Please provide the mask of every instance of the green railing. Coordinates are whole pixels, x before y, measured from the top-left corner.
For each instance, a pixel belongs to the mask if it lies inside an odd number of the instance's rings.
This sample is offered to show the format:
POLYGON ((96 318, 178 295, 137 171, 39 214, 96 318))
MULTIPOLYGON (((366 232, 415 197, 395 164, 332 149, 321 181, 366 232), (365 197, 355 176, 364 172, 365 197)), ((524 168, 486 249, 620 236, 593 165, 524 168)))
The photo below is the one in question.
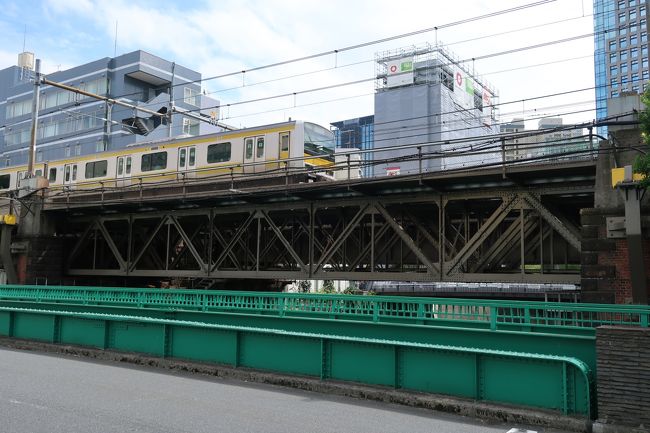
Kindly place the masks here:
POLYGON ((505 328, 509 325, 519 325, 535 327, 592 328, 603 325, 619 325, 648 327, 650 320, 650 306, 485 300, 466 300, 462 299, 307 294, 216 291, 169 289, 145 289, 60 286, 28 286, 6 285, 0 287, 0 301, 11 301, 116 306, 178 310, 212 311, 283 316, 310 316, 323 318, 422 324, 432 324, 444 322, 482 324, 490 329, 505 328))
POLYGON ((466 398, 550 409, 569 415, 580 415, 588 419, 596 415, 593 394, 594 385, 592 372, 582 360, 568 356, 554 356, 535 353, 471 348, 439 344, 425 344, 383 339, 288 331, 247 326, 232 326, 193 321, 145 317, 137 314, 124 315, 24 308, 0 306, 0 335, 11 337, 142 353, 156 356, 226 364, 314 377, 323 380, 349 381, 416 391, 443 394, 466 398))

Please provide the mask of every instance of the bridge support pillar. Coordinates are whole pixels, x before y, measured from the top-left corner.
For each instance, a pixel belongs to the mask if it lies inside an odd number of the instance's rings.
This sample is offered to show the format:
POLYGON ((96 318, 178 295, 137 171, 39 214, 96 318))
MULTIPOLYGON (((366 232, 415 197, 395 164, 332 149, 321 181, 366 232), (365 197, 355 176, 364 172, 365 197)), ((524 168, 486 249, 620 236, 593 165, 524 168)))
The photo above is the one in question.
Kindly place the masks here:
POLYGON ((33 284, 60 283, 63 273, 64 254, 63 243, 63 238, 56 235, 54 222, 45 214, 41 212, 42 204, 38 196, 23 200, 20 207, 20 221, 17 232, 14 237, 11 244, 11 252, 15 260, 17 284, 33 284))

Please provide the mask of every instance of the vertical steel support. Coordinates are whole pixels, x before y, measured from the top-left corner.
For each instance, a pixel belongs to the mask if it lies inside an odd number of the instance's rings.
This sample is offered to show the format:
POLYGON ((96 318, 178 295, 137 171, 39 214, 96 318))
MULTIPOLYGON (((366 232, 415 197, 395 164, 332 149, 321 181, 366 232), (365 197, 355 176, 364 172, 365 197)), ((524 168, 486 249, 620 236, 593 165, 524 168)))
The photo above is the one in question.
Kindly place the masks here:
POLYGON ((309 234, 308 239, 309 243, 308 247, 309 251, 309 277, 312 278, 314 270, 313 268, 314 260, 315 251, 314 253, 315 245, 315 211, 313 202, 311 202, 309 210, 309 234))
POLYGON ((370 243, 371 247, 370 256, 370 273, 374 272, 375 268, 375 212, 371 212, 371 236, 370 243))
POLYGON ((169 270, 169 263, 170 243, 170 237, 171 225, 169 220, 166 216, 165 219, 167 227, 166 246, 166 253, 165 270, 169 270))
POLYGON ((261 219, 260 215, 256 215, 257 223, 257 233, 256 254, 256 272, 259 272, 260 268, 260 255, 261 233, 261 219))
POLYGON ((520 255, 521 271, 522 277, 525 273, 525 232, 524 227, 525 223, 524 219, 524 211, 523 200, 520 209, 520 255))
POLYGON ((208 261, 207 276, 209 277, 211 273, 213 264, 212 260, 213 246, 213 241, 214 237, 213 233, 214 219, 214 211, 212 208, 209 210, 208 223, 208 232, 209 230, 208 240, 207 263, 208 261))
POLYGON ((445 250, 444 250, 446 242, 444 226, 445 226, 445 203, 442 195, 440 195, 438 205, 438 241, 439 261, 440 277, 440 281, 444 281, 444 276, 446 272, 444 268, 445 254, 445 250))
POLYGON ((133 239, 133 216, 129 214, 128 221, 128 228, 127 247, 126 270, 126 276, 129 276, 130 271, 131 267, 132 249, 133 239))
POLYGON ((539 273, 542 274, 544 273, 544 219, 540 214, 539 219, 539 273))

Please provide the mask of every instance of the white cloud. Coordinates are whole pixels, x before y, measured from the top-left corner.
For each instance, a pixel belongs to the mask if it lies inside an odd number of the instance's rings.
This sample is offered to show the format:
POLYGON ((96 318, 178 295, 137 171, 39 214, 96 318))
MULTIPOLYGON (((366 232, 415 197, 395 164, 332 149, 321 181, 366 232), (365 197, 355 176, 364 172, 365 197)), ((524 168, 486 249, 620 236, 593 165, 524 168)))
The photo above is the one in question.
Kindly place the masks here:
MULTIPOLYGON (((48 60, 48 65, 81 63, 112 54, 115 23, 118 22, 118 54, 142 49, 196 70, 208 77, 348 46, 447 23, 524 4, 513 0, 494 2, 471 0, 447 4, 444 8, 437 2, 424 2, 420 0, 332 1, 298 1, 294 0, 250 1, 227 0, 216 2, 189 3, 115 0, 110 2, 94 0, 46 0, 43 10, 63 30, 51 36, 63 49, 55 52, 52 47, 43 58, 63 57, 58 60, 48 60)), ((536 28, 529 27, 583 15, 583 4, 574 0, 559 0, 552 3, 492 18, 480 20, 317 59, 245 74, 243 88, 241 75, 204 82, 205 89, 226 104, 372 77, 376 71, 372 62, 349 68, 342 67, 318 73, 306 73, 339 65, 372 60, 375 52, 426 42, 444 41, 460 58, 468 59, 592 31, 592 18, 588 16, 563 23, 536 28), (251 84, 289 76, 293 78, 256 85, 251 84), (523 28, 530 29, 497 36, 489 35, 523 28), (473 42, 455 43, 474 38, 473 42), (229 91, 219 90, 240 87, 229 91)), ((372 113, 372 96, 349 97, 373 93, 373 82, 363 85, 338 88, 312 94, 295 96, 295 105, 303 105, 338 99, 342 101, 294 108, 294 97, 230 107, 231 116, 271 111, 267 114, 240 118, 247 124, 281 120, 286 117, 314 118, 321 123, 372 113)), ((593 62, 589 58, 493 74, 486 77, 499 91, 503 102, 593 86, 593 62)), ((593 54, 593 39, 586 38, 582 40, 475 61, 473 65, 480 74, 593 54)), ((505 107, 501 111, 509 114, 534 108, 551 113, 547 107, 590 97, 584 94, 552 98, 505 107)), ((580 119, 594 116, 588 112, 580 119)))

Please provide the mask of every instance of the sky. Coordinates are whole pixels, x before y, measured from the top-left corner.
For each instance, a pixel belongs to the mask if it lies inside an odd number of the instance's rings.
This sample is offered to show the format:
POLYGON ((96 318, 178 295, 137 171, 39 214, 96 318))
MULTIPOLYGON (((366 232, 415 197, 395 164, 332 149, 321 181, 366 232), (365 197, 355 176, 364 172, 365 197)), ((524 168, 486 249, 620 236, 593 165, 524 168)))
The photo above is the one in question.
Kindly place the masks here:
POLYGON ((593 6, 589 0, 558 0, 545 2, 537 0, 458 0, 451 2, 416 0, 324 0, 222 0, 218 1, 82 0, 0 0, 0 31, 4 40, 0 47, 0 69, 14 65, 23 47, 42 60, 42 72, 49 73, 140 49, 200 72, 204 79, 202 91, 224 104, 220 117, 224 122, 240 127, 283 121, 289 118, 314 121, 328 127, 330 122, 373 114, 373 97, 375 90, 376 54, 401 48, 441 43, 496 90, 499 118, 503 122, 519 117, 527 119, 527 128, 537 128, 537 118, 561 115, 568 124, 594 119, 593 6), (335 50, 339 53, 243 74, 239 71, 335 50), (516 11, 455 24, 461 21, 525 5, 532 5, 516 11), (367 43, 435 27, 439 29, 377 43, 367 43), (217 79, 205 79, 230 73, 235 75, 217 79), (355 49, 344 49, 361 44, 365 46, 355 49))

